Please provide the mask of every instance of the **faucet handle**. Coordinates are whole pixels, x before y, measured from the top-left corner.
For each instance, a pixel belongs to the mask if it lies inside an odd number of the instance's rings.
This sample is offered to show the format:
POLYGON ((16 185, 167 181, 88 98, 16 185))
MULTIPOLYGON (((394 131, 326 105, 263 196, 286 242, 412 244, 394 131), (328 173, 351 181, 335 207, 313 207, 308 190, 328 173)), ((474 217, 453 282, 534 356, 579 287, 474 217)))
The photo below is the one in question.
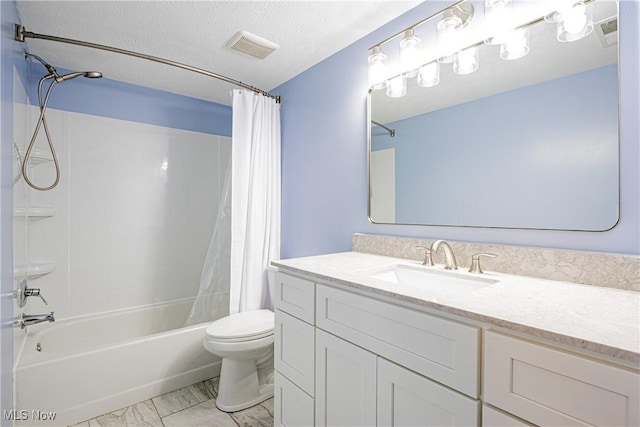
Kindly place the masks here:
POLYGON ((39 288, 27 288, 24 293, 25 298, 31 296, 36 296, 41 298, 45 305, 48 305, 47 301, 44 298, 41 294, 39 288))
POLYGON ((434 266, 433 260, 432 257, 432 252, 430 248, 425 246, 415 246, 416 249, 424 249, 425 258, 422 264, 428 266, 434 266))
POLYGON ((483 272, 480 265, 480 257, 484 256, 486 257, 495 258, 499 255, 492 253, 480 253, 472 255, 472 262, 471 266, 468 271, 472 273, 482 274, 483 272))

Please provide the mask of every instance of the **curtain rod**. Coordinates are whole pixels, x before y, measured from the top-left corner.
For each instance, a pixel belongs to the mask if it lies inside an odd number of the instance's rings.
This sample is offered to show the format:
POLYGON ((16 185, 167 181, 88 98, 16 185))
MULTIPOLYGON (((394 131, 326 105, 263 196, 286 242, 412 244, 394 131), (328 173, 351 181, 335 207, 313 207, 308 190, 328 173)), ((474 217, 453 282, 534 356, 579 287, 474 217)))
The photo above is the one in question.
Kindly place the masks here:
POLYGON ((395 129, 391 129, 383 124, 373 120, 371 120, 371 123, 385 129, 388 133, 389 133, 390 137, 395 137, 395 129))
POLYGON ((278 103, 282 102, 280 96, 273 95, 266 91, 231 78, 199 68, 178 62, 158 57, 137 52, 100 44, 60 37, 34 33, 26 30, 24 26, 19 24, 15 24, 15 41, 24 42, 26 38, 40 39, 70 44, 118 53, 168 65, 194 72, 230 83, 274 99, 278 103))

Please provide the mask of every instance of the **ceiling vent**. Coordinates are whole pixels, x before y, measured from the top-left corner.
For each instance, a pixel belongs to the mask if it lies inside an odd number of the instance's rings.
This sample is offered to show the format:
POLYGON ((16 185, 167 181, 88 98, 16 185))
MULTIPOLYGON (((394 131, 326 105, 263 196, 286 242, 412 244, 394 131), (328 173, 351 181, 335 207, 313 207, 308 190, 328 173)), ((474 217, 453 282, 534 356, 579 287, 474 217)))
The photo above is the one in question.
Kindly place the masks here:
POLYGON ((616 45, 618 41, 618 21, 616 17, 612 19, 601 22, 596 25, 596 32, 602 47, 607 48, 616 45))
POLYGON ((245 31, 240 31, 231 39, 227 45, 228 48, 245 55, 260 59, 264 59, 281 46, 263 38, 247 32, 245 31))

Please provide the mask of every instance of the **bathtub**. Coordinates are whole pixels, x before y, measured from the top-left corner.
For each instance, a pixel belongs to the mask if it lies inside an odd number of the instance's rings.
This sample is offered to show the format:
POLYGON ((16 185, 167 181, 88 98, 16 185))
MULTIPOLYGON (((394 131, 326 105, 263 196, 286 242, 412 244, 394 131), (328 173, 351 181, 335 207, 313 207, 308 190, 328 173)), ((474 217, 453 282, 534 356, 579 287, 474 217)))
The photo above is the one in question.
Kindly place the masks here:
POLYGON ((16 372, 16 412, 22 420, 17 422, 18 426, 46 425, 50 426, 71 425, 150 398, 218 375, 220 371, 220 359, 206 351, 203 346, 205 324, 183 327, 193 302, 191 299, 104 314, 71 319, 46 325, 37 325, 38 331, 29 333, 16 372), (46 419, 49 412, 55 412, 55 420, 37 420, 38 416, 46 419))

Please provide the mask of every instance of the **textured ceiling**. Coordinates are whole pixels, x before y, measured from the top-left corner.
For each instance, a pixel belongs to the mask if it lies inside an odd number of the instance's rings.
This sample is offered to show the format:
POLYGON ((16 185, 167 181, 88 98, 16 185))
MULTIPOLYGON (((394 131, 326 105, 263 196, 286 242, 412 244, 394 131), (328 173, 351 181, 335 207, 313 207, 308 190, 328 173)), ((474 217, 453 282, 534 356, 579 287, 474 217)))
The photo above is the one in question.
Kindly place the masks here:
MULTIPOLYGON (((17 1, 21 21, 28 31, 103 44, 177 61, 220 74, 269 91, 350 44, 420 3, 415 0, 397 1, 93 1, 17 1), (281 47, 263 61, 229 51, 225 45, 240 30, 244 30, 276 43, 281 47)), ((140 59, 88 48, 40 40, 27 39, 27 51, 42 57, 56 67, 74 70, 99 70, 108 78, 229 105, 231 85, 209 77, 140 59)))

